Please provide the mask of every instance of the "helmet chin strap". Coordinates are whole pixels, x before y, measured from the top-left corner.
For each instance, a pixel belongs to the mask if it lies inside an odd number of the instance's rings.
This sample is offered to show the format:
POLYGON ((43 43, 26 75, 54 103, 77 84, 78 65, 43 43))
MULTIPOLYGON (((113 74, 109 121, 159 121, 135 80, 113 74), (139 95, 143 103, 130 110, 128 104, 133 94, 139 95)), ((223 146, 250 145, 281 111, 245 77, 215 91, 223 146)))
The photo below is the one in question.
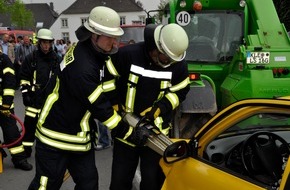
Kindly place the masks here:
POLYGON ((91 38, 91 42, 95 50, 101 53, 109 55, 114 54, 118 52, 118 48, 116 47, 112 47, 111 51, 105 51, 97 45, 97 41, 99 36, 98 35, 96 40, 92 39, 91 38))

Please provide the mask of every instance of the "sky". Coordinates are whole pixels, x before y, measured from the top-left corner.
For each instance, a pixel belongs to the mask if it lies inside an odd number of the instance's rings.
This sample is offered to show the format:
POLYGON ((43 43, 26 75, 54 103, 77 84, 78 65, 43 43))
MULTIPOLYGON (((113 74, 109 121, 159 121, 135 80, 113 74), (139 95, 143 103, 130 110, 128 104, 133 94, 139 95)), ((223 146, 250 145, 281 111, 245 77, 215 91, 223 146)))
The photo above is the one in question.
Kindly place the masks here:
MULTIPOLYGON (((54 6, 54 10, 58 13, 60 13, 70 6, 76 0, 22 0, 24 4, 25 3, 46 3, 53 2, 54 6)), ((160 0, 139 0, 143 5, 143 6, 146 11, 158 9, 157 8, 160 3, 160 0)))

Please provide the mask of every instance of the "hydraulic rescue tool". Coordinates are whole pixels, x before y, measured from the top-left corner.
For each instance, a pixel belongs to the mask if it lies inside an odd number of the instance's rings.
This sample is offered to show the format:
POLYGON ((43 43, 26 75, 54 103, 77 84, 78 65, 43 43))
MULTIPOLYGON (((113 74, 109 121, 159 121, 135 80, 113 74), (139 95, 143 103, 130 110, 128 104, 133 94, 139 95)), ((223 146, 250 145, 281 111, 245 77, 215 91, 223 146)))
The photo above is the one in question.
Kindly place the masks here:
POLYGON ((145 146, 147 146, 159 154, 162 155, 166 148, 173 143, 170 138, 165 135, 153 124, 147 121, 143 118, 140 118, 135 115, 132 113, 123 113, 122 116, 123 116, 123 120, 131 126, 134 127, 142 127, 148 132, 149 136, 145 144, 145 146))

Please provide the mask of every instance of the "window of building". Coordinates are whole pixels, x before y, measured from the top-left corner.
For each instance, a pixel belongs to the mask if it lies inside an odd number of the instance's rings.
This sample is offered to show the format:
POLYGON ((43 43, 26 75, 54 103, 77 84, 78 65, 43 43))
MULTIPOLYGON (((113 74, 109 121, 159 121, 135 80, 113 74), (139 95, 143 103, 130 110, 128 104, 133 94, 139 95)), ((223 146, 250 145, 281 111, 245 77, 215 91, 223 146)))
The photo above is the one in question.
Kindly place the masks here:
POLYGON ((144 16, 139 16, 139 20, 140 20, 142 24, 146 24, 146 17, 144 16))
POLYGON ((126 23, 126 17, 120 17, 120 25, 125 25, 126 23))
POLYGON ((70 41, 69 34, 68 32, 63 32, 62 35, 62 40, 63 38, 66 43, 69 39, 70 41))
POLYGON ((68 19, 66 18, 62 18, 61 21, 61 27, 64 28, 68 28, 68 19))
POLYGON ((81 25, 82 25, 86 22, 87 18, 88 17, 84 18, 81 18, 81 25))

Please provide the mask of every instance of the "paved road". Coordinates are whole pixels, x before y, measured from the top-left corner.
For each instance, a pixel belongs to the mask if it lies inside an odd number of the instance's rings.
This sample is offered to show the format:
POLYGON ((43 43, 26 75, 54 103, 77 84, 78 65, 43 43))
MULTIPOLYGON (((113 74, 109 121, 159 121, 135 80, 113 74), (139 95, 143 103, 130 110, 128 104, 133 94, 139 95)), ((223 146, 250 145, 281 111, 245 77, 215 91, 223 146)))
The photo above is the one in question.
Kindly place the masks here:
MULTIPOLYGON (((24 171, 17 169, 15 169, 11 161, 10 155, 4 159, 3 168, 3 172, 0 176, 0 190, 26 190, 34 176, 34 169, 31 171, 24 171)), ((99 175, 99 190, 107 190, 109 189, 111 165, 112 159, 112 148, 111 148, 100 151, 96 151, 96 164, 98 169, 99 175)), ((24 108, 22 103, 21 94, 17 90, 15 98, 15 113, 19 118, 24 119, 24 108)), ((60 190, 74 190, 74 183, 70 177, 69 179, 64 182, 60 190)), ((34 165, 34 154, 33 156, 27 160, 34 165)), ((0 139, 2 139, 2 132, 0 129, 0 139)), ((134 180, 135 185, 138 181, 134 180)), ((6 150, 7 154, 9 152, 6 150)), ((133 188, 136 189, 138 188, 133 188)))

